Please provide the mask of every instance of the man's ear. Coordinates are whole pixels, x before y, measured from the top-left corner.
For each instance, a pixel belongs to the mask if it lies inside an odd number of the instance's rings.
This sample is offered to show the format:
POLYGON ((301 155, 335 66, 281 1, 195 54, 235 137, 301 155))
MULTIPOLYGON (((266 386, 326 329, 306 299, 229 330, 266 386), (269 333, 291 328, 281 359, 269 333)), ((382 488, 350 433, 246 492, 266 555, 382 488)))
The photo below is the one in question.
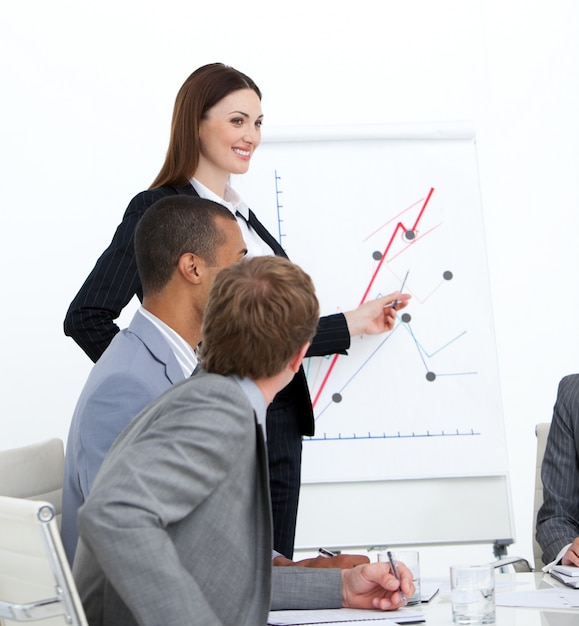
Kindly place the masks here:
POLYGON ((205 268, 205 263, 202 258, 192 253, 185 253, 179 258, 178 265, 178 270, 182 277, 189 282, 195 284, 200 284, 205 268))
POLYGON ((289 366, 291 370, 296 374, 310 345, 310 342, 308 342, 300 349, 290 361, 289 366))

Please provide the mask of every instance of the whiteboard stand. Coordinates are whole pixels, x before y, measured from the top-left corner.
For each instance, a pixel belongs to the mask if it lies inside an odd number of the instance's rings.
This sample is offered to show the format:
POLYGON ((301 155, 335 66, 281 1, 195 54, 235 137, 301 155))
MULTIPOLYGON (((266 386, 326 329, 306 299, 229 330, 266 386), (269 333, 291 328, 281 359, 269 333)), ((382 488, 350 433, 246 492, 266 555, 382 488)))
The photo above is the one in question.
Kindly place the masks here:
POLYGON ((314 550, 321 546, 337 549, 370 549, 380 546, 395 546, 440 545, 485 543, 492 544, 496 558, 506 555, 508 546, 514 542, 515 537, 508 476, 466 477, 314 484, 302 484, 296 538, 296 550, 314 550))

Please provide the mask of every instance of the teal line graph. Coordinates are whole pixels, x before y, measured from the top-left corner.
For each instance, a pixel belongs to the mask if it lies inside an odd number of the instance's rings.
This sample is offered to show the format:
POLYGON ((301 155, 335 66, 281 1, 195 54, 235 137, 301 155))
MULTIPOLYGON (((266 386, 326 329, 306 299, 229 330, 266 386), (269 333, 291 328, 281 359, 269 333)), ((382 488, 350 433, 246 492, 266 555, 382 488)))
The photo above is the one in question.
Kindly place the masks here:
MULTIPOLYGON (((406 335, 410 341, 397 343, 397 351, 403 345, 406 352, 412 347, 423 370, 423 381, 435 385, 437 380, 461 377, 472 377, 478 374, 477 369, 452 368, 447 359, 445 366, 437 365, 437 357, 468 336, 468 330, 462 328, 434 347, 427 347, 425 342, 417 334, 413 326, 413 314, 403 311, 398 314, 394 329, 381 337, 380 341, 368 355, 352 364, 345 365, 346 361, 342 362, 342 375, 334 381, 340 383, 330 390, 334 377, 332 372, 339 355, 328 356, 322 359, 326 364, 321 384, 314 382, 319 376, 319 368, 314 363, 319 357, 309 358, 305 364, 307 377, 310 385, 317 428, 329 427, 331 431, 332 409, 341 403, 353 383, 358 379, 364 377, 364 373, 398 334, 406 335), (328 386, 328 391, 323 395, 324 386, 328 386)), ((419 227, 420 220, 427 215, 429 201, 435 196, 433 187, 425 197, 416 201, 385 224, 390 226, 390 234, 386 231, 387 244, 383 252, 373 252, 372 257, 376 264, 370 283, 361 302, 367 299, 372 285, 379 275, 380 270, 389 267, 390 257, 397 258, 436 233, 443 223, 431 224, 422 231, 419 227), (421 209, 409 228, 403 228, 400 218, 413 207, 421 209), (395 233, 402 232, 403 245, 401 249, 394 249, 395 233)), ((348 435, 340 430, 330 435, 326 432, 319 436, 310 437, 307 441, 333 441, 357 439, 399 439, 403 437, 414 437, 475 436, 480 434, 479 430, 462 426, 455 428, 425 428, 421 430, 414 429, 404 434, 393 434, 381 433, 374 427, 367 431, 355 427, 348 435)), ((452 288, 454 273, 446 269, 442 274, 442 280, 432 288, 424 290, 425 296, 416 297, 416 293, 411 294, 419 305, 425 305, 437 296, 444 297, 444 288, 452 288)), ((407 268, 399 290, 412 292, 412 276, 416 271, 407 268)), ((380 227, 367 237, 384 236, 384 227, 380 227)))
MULTIPOLYGON (((467 330, 462 332, 431 352, 427 351, 416 338, 410 326, 410 316, 407 314, 398 315, 398 321, 395 326, 382 340, 366 359, 354 370, 346 381, 337 390, 333 392, 331 400, 328 402, 316 412, 316 421, 322 417, 331 407, 333 404, 341 401, 343 393, 347 388, 363 371, 373 358, 374 359, 387 343, 402 328, 408 333, 417 349, 421 361, 425 370, 425 379, 431 383, 438 377, 461 376, 469 376, 476 375, 477 371, 447 372, 435 372, 429 368, 427 360, 432 358, 467 334, 467 330)), ((308 376, 311 365, 312 357, 305 363, 306 376, 308 376)), ((327 361, 331 356, 324 357, 327 361)))

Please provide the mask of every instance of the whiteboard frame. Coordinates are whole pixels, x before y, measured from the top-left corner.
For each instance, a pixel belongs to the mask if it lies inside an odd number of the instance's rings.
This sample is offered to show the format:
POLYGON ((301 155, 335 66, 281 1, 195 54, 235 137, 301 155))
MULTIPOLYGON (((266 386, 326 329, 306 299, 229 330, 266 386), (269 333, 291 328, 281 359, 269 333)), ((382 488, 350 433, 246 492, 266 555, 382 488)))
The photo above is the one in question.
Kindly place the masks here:
MULTIPOLYGON (((316 550, 321 546, 336 549, 370 549, 383 546, 404 546, 468 544, 495 544, 495 553, 516 541, 509 477, 506 473, 493 475, 339 482, 303 483, 301 487, 295 546, 296 550, 316 550)), ((262 138, 263 143, 327 142, 350 140, 471 140, 476 143, 474 123, 467 121, 435 122, 337 126, 264 127, 262 138)))
POLYGON ((321 546, 337 549, 369 549, 381 546, 470 544, 475 543, 493 543, 504 546, 514 543, 515 537, 511 495, 508 475, 471 477, 418 479, 364 482, 302 484, 301 488, 296 537, 296 550, 316 550, 321 546))
POLYGON ((438 122, 406 123, 371 125, 352 125, 336 126, 332 125, 320 126, 282 126, 270 127, 264 126, 262 133, 262 142, 267 143, 336 141, 351 140, 379 140, 390 139, 394 140, 433 139, 475 139, 475 131, 473 122, 463 121, 457 122, 438 122))

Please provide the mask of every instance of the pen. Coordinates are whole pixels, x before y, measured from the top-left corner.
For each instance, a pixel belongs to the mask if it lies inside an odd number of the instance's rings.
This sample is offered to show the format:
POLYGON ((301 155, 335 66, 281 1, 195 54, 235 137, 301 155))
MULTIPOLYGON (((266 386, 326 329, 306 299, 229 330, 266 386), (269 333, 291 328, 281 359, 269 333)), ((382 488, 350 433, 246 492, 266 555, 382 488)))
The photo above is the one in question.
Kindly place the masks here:
POLYGON ((322 557, 327 558, 331 558, 337 556, 336 553, 324 548, 319 548, 318 552, 322 557))
MULTIPOLYGON (((394 561, 392 556, 392 552, 388 549, 387 553, 392 573, 396 579, 400 582, 400 578, 394 561)), ((404 604, 408 603, 406 597, 401 588, 400 587, 400 592, 403 604, 404 604)))
MULTIPOLYGON (((406 273, 399 291, 400 291, 401 294, 404 288, 409 273, 409 269, 406 273)), ((395 300, 390 306, 395 309, 399 302, 398 300, 395 300)))

